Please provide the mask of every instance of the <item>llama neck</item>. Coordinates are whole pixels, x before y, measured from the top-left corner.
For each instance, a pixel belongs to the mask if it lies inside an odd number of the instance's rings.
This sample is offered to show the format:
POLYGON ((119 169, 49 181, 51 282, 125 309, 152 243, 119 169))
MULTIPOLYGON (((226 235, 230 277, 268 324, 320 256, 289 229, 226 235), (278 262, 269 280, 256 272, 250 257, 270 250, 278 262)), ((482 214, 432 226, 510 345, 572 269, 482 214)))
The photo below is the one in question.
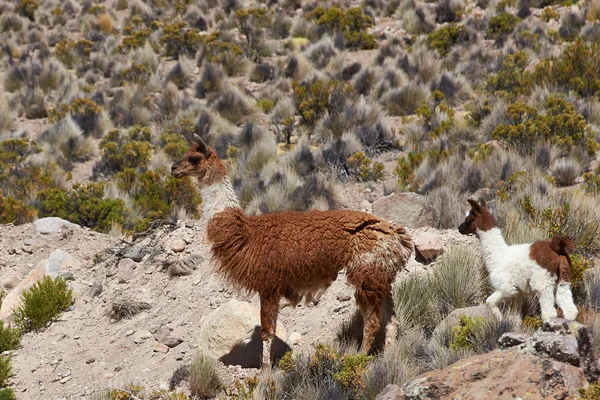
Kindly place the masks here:
POLYGON ((486 231, 477 230, 477 234, 480 240, 481 250, 484 263, 488 271, 493 270, 498 263, 495 261, 499 258, 504 256, 508 246, 503 237, 499 228, 495 227, 486 231))
POLYGON ((228 208, 240 208, 239 201, 230 181, 226 176, 222 181, 201 188, 200 190, 203 202, 203 218, 207 221, 211 219, 214 215, 227 209, 228 208))

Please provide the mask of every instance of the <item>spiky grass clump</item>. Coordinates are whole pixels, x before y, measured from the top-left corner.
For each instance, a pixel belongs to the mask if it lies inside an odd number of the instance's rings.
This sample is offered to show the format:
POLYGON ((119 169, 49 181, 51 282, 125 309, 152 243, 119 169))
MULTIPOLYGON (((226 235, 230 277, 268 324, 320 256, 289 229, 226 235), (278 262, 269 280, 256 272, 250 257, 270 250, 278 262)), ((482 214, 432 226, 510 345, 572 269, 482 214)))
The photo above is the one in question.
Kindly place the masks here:
POLYGON ((16 308, 14 314, 14 320, 16 325, 24 332, 37 331, 45 327, 58 317, 61 313, 69 308, 73 301, 72 290, 63 278, 59 277, 54 279, 50 276, 46 276, 21 294, 21 305, 16 308))
POLYGON ((132 317, 138 314, 143 311, 151 308, 150 304, 145 302, 140 301, 125 297, 123 297, 113 301, 110 313, 110 317, 116 320, 127 319, 132 317))
POLYGON ((212 398, 222 389, 222 383, 217 373, 215 361, 200 353, 194 359, 189 369, 189 388, 192 395, 201 399, 207 399, 212 398))
POLYGON ((562 158, 554 163, 551 167, 550 170, 551 175, 553 176, 557 185, 562 187, 569 186, 573 185, 578 177, 579 177, 582 171, 581 165, 575 159, 571 158, 562 158))

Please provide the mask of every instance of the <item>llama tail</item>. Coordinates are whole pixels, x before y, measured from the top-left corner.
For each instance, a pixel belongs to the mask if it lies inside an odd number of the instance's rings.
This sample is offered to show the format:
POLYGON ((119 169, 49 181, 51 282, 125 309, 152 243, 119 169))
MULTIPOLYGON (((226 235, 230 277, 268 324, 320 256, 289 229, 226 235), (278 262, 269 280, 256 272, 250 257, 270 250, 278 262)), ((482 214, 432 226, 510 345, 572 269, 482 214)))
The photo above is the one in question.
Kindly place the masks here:
POLYGON ((553 250, 558 254, 562 255, 567 256, 575 251, 575 243, 573 239, 567 236, 561 235, 556 235, 551 239, 551 243, 550 245, 553 250))
POLYGON ((401 248, 401 253, 402 255, 400 261, 404 267, 408 263, 414 248, 414 242, 412 238, 404 227, 400 226, 394 225, 394 231, 398 236, 400 240, 401 248))

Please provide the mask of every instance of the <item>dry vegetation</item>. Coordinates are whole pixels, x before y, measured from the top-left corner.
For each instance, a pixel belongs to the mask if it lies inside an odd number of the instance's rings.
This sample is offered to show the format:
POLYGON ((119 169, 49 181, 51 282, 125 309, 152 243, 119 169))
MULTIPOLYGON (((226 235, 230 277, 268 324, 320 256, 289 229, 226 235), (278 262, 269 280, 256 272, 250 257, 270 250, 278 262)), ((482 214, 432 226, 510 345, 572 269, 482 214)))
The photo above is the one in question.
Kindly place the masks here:
MULTIPOLYGON (((169 175, 170 166, 186 149, 185 137, 197 133, 227 161, 234 187, 248 213, 334 208, 339 205, 339 191, 349 180, 371 185, 390 174, 378 160, 386 152, 397 154, 396 191, 414 191, 427 197, 441 212, 440 228, 456 228, 463 218, 467 198, 480 189, 489 188, 489 202, 510 244, 566 233, 575 237, 578 249, 574 257, 574 291, 584 319, 600 337, 600 275, 591 267, 600 250, 600 167, 598 161, 600 134, 600 12, 598 1, 452 0, 436 2, 419 0, 299 1, 184 0, 175 2, 126 0, 112 2, 19 0, 0 2, 1 71, 0 110, 0 223, 25 223, 42 216, 58 216, 99 231, 124 234, 146 231, 152 222, 198 217, 199 194, 189 180, 176 180, 169 175)), ((520 315, 499 323, 473 320, 433 333, 437 325, 455 308, 479 304, 489 291, 479 260, 469 249, 457 248, 445 254, 431 274, 406 278, 396 286, 396 310, 400 320, 399 344, 374 358, 354 356, 351 344, 317 348, 312 355, 289 355, 286 366, 238 391, 250 397, 259 393, 270 398, 372 398, 388 383, 401 383, 422 371, 446 365, 470 354, 491 350, 502 331, 521 328, 520 315)), ((209 361, 200 357, 191 373, 197 395, 220 391, 209 361)), ((113 319, 129 318, 149 306, 129 299, 116 300, 112 306, 113 319)), ((115 399, 144 391, 134 385, 104 395, 115 399)), ((1 357, 0 398, 9 371, 10 357, 1 357)), ((192 272, 188 265, 165 265, 172 277, 192 272)))

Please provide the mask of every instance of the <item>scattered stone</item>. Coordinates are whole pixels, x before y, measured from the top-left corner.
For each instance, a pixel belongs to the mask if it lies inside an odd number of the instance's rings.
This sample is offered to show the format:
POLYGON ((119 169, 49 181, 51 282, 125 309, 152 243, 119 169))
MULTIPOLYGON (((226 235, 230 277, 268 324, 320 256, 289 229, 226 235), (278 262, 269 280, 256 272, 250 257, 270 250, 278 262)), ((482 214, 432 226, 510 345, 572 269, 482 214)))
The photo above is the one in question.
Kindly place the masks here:
POLYGON ((426 262, 430 262, 434 260, 444 252, 444 248, 440 236, 433 233, 425 232, 417 235, 414 240, 415 248, 417 257, 426 262))
POLYGON ((553 359, 573 365, 579 365, 579 348, 575 336, 571 335, 560 335, 549 332, 543 332, 537 331, 527 343, 538 353, 544 353, 553 359))
POLYGON ((134 272, 136 268, 136 264, 134 260, 130 258, 124 258, 119 260, 118 267, 118 271, 117 275, 119 283, 125 283, 132 279, 134 272))
POLYGON ((91 357, 89 359, 88 357, 85 361, 86 364, 91 364, 95 362, 95 358, 91 357))
POLYGON ((12 289, 18 286, 20 282, 20 280, 18 276, 14 275, 11 275, 4 278, 0 281, 0 286, 5 289, 12 289))
POLYGON ((173 348, 177 346, 183 342, 184 341, 180 338, 176 337, 167 337, 169 338, 165 338, 164 341, 160 342, 171 348, 173 348))
POLYGON ((136 332, 133 330, 129 330, 125 332, 125 336, 130 336, 134 334, 136 332))
POLYGON ((147 246, 139 245, 134 245, 133 247, 126 252, 124 256, 125 258, 129 258, 137 262, 141 262, 144 257, 147 253, 148 251, 146 247, 147 246))
POLYGON ((439 225, 439 212, 425 197, 415 193, 395 193, 376 200, 372 206, 373 214, 379 217, 413 229, 427 226, 436 227, 439 225))
POLYGON ((302 338, 302 336, 301 334, 297 332, 292 332, 294 333, 291 333, 288 339, 288 345, 291 347, 296 345, 299 344, 302 338))
POLYGON ((145 330, 140 330, 136 332, 134 336, 134 341, 136 344, 140 344, 141 343, 147 339, 152 337, 152 335, 149 331, 145 330))
POLYGON ((25 238, 23 242, 25 246, 32 246, 36 245, 36 243, 35 239, 27 238, 26 240, 25 238))
MULTIPOLYGON (((240 365, 245 368, 259 368, 262 355, 262 342, 260 334, 260 310, 249 303, 232 299, 206 316, 201 324, 198 337, 199 349, 204 354, 220 361, 227 365, 240 365)), ((282 321, 277 323, 276 336, 273 343, 275 359, 282 356, 291 349, 285 342, 287 335, 282 321)))
POLYGON ((74 274, 70 271, 61 271, 60 276, 67 281, 74 281, 75 279, 74 274))
POLYGON ((186 247, 186 243, 183 239, 177 238, 171 242, 170 247, 171 250, 176 253, 182 252, 184 251, 186 247))
POLYGON ((169 351, 169 347, 166 345, 162 343, 157 342, 154 344, 153 351, 155 352, 164 353, 168 353, 169 351))
POLYGON ((33 250, 29 247, 25 246, 24 245, 21 249, 23 252, 29 254, 33 254, 33 250))
POLYGON ((48 275, 52 276, 54 278, 58 276, 59 272, 66 270, 78 270, 81 266, 81 262, 76 259, 68 253, 60 249, 55 249, 50 255, 46 263, 45 267, 48 275))
POLYGON ((103 290, 102 280, 98 277, 93 283, 89 291, 88 290, 88 295, 91 297, 95 297, 100 296, 103 290))
POLYGON ((36 231, 42 234, 47 234, 56 233, 60 232, 62 228, 79 229, 82 228, 78 225, 57 217, 45 217, 47 218, 42 218, 35 221, 34 224, 36 231))
POLYGON ((576 334, 580 328, 584 326, 580 323, 576 321, 569 320, 561 318, 553 318, 543 323, 541 330, 544 332, 549 332, 561 334, 576 334))
POLYGON ((18 307, 21 301, 21 295, 24 290, 28 289, 36 283, 42 280, 46 274, 45 263, 47 260, 40 262, 36 268, 30 271, 26 278, 22 281, 3 299, 0 310, 0 320, 11 321, 14 309, 18 307))
POLYGON ((345 302, 351 300, 351 295, 345 293, 341 293, 337 295, 337 300, 341 302, 345 302))
POLYGON ((530 337, 530 335, 526 333, 514 332, 507 332, 502 335, 498 341, 499 346, 504 349, 520 345, 526 342, 530 337))
POLYGON ((59 381, 61 384, 65 384, 73 378, 70 376, 66 376, 68 377, 63 378, 59 381))
POLYGON ((185 220, 185 226, 188 228, 193 228, 195 225, 195 221, 191 220, 187 220, 186 222, 185 220))

